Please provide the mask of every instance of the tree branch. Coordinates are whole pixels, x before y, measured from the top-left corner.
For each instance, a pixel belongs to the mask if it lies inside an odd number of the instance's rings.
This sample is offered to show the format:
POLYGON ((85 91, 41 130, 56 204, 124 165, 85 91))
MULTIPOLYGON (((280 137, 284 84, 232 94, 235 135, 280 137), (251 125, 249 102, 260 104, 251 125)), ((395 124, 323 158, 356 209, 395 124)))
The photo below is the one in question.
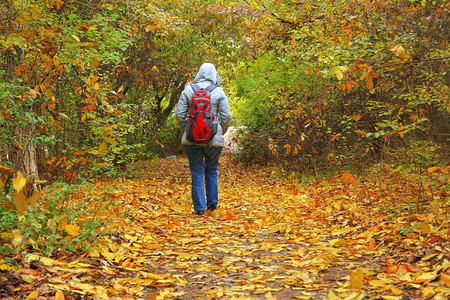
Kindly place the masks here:
POLYGON ((402 65, 408 65, 415 64, 423 62, 434 61, 442 60, 446 60, 450 59, 450 56, 446 56, 444 57, 440 57, 425 59, 420 60, 403 62, 399 63, 392 64, 376 67, 379 69, 392 67, 402 65))

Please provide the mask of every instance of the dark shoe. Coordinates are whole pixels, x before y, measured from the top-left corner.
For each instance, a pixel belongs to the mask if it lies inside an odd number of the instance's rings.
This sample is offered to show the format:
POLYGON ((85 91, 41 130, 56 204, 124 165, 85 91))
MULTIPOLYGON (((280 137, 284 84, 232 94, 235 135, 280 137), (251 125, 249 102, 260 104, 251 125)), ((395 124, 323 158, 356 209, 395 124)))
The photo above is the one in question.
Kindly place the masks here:
POLYGON ((212 212, 217 209, 217 206, 215 205, 213 206, 208 206, 208 208, 207 209, 212 212))
POLYGON ((201 211, 195 211, 195 214, 200 215, 204 215, 205 211, 203 210, 199 210, 201 211))

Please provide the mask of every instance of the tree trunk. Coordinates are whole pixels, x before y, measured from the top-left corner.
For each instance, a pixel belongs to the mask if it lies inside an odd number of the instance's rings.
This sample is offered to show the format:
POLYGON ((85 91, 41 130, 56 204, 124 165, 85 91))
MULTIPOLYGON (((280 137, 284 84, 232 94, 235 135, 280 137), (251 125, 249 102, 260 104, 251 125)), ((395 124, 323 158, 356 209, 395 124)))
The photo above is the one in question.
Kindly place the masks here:
POLYGON ((34 123, 29 125, 15 128, 15 134, 19 144, 13 146, 13 150, 11 155, 15 170, 19 171, 27 175, 32 175, 34 180, 39 180, 38 163, 38 158, 36 148, 33 143, 33 139, 35 136, 35 127, 34 123))
POLYGON ((157 123, 161 128, 172 112, 173 108, 175 107, 182 92, 186 83, 187 82, 183 80, 176 83, 177 88, 174 89, 169 96, 169 102, 168 106, 164 109, 159 111, 156 115, 157 119, 157 123))

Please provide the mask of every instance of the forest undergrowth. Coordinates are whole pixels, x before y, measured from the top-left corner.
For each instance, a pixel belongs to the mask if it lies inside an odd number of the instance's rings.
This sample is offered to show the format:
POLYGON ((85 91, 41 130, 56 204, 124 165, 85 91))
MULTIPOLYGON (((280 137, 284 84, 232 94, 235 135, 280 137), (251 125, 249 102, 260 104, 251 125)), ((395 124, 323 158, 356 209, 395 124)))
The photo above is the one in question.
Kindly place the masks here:
POLYGON ((387 169, 377 178, 357 178, 348 173, 321 179, 312 177, 300 180, 292 176, 286 176, 276 167, 252 165, 246 166, 235 161, 230 154, 222 156, 219 173, 220 209, 202 216, 193 215, 190 197, 190 179, 187 159, 183 157, 161 159, 152 163, 140 162, 124 177, 83 186, 68 195, 65 204, 78 203, 86 213, 62 220, 60 216, 47 220, 47 225, 64 234, 65 243, 75 245, 46 253, 33 250, 32 236, 17 229, 2 234, 2 244, 12 245, 15 250, 0 256, 0 299, 167 299, 447 299, 450 294, 449 231, 449 203, 445 183, 432 190, 387 169), (97 232, 99 237, 94 242, 79 238, 89 230, 97 232), (86 219, 94 226, 87 230, 86 219))

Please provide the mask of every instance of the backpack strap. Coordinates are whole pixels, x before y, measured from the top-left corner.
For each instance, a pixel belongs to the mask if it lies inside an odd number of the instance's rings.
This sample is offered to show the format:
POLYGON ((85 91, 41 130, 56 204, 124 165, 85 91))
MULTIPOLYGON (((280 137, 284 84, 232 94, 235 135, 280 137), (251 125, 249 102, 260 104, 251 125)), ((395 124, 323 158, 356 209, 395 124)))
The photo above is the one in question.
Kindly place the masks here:
POLYGON ((198 86, 199 85, 194 83, 192 84, 191 85, 191 86, 194 91, 194 93, 202 89, 198 86))
POLYGON ((207 91, 211 93, 217 86, 218 85, 212 84, 207 87, 203 89, 203 90, 207 91))

